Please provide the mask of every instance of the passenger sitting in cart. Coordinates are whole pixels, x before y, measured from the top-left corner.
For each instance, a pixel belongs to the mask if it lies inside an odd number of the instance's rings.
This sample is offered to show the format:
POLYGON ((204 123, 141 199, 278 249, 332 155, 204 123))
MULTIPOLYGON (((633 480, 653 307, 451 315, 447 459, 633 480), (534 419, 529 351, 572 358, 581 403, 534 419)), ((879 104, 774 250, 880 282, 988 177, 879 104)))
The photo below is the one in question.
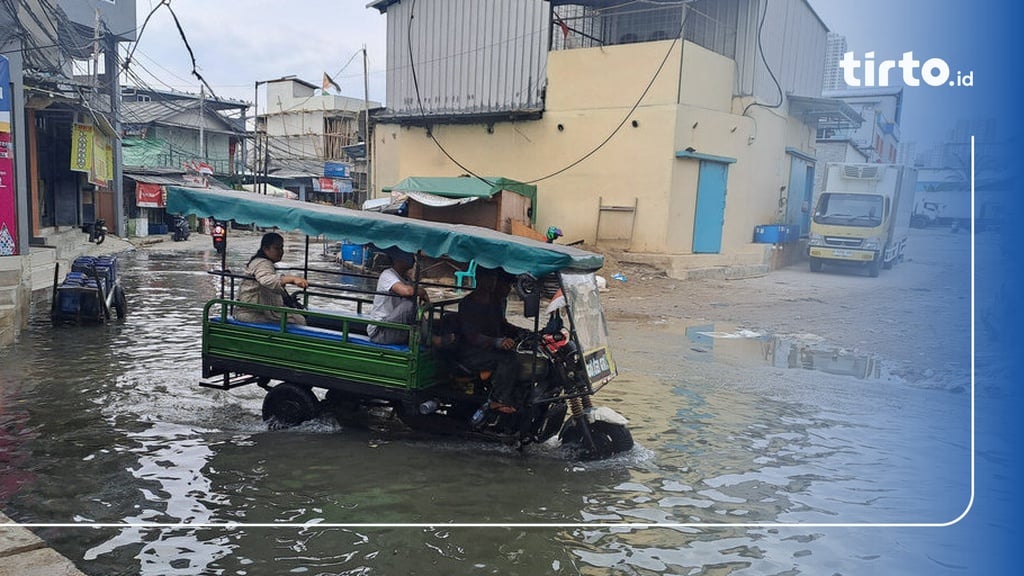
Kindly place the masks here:
MULTIPOLYGON (((385 250, 391 261, 391 266, 380 273, 370 315, 373 320, 410 325, 415 322, 417 309, 416 296, 425 303, 430 302, 426 290, 421 286, 417 287, 405 277, 413 267, 415 260, 413 255, 396 248, 385 250)), ((389 328, 370 323, 367 327, 367 333, 371 341, 380 344, 407 344, 409 340, 409 331, 395 328, 389 328)))
POLYGON ((472 371, 492 371, 490 397, 499 410, 513 403, 518 365, 514 349, 517 340, 525 330, 508 322, 505 316, 507 301, 511 288, 511 280, 506 273, 496 270, 481 270, 477 273, 477 288, 460 302, 458 309, 460 343, 457 353, 458 363, 472 371))
MULTIPOLYGON (((284 239, 279 233, 269 232, 262 237, 260 248, 247 264, 245 272, 249 277, 242 281, 238 298, 240 302, 279 307, 284 307, 285 286, 291 284, 303 289, 309 286, 307 280, 299 276, 280 274, 274 265, 284 257, 284 239)), ((234 306, 233 318, 243 322, 264 323, 269 322, 280 323, 280 314, 271 310, 264 310, 240 306, 234 306)), ((286 320, 290 323, 306 325, 305 317, 297 313, 289 313, 286 320)))

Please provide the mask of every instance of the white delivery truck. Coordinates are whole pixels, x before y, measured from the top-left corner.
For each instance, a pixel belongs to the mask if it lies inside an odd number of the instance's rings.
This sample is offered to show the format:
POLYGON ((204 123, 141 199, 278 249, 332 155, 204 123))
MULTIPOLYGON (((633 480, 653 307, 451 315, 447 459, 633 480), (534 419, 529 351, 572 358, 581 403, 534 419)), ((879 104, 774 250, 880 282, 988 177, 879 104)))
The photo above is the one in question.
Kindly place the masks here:
POLYGON ((816 203, 810 228, 808 251, 811 272, 820 272, 825 263, 865 266, 870 276, 877 277, 882 268, 890 268, 903 257, 913 211, 917 169, 908 166, 891 164, 876 164, 828 163, 826 169, 826 184, 816 203))

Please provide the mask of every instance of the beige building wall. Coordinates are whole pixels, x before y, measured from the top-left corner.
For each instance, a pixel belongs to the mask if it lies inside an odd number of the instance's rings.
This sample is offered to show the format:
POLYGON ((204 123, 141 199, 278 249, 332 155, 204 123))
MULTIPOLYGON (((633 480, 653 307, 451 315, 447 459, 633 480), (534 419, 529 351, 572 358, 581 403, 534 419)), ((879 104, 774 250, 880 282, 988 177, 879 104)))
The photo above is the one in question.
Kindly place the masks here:
MULTIPOLYGON (((676 158, 676 152, 692 148, 694 153, 730 159, 720 261, 743 255, 756 260, 764 257, 763 245, 752 245, 753 227, 772 222, 789 179, 790 159, 785 151, 788 146, 813 155, 815 131, 786 115, 786 107, 771 109, 755 106, 742 116, 749 99, 734 98, 735 62, 691 43, 666 41, 551 52, 549 56, 546 108, 541 120, 467 125, 440 124, 433 127, 433 135, 448 154, 478 175, 506 177, 538 185, 537 230, 554 224, 563 230, 566 241, 584 240, 622 246, 634 252, 684 255, 692 253, 696 194, 700 159, 676 158), (652 79, 663 59, 666 63, 634 112, 628 114, 652 79), (637 212, 599 210, 600 205, 634 206, 637 212)), ((373 168, 375 189, 394 184, 409 176, 453 176, 465 173, 419 127, 379 124, 375 129, 373 168)))

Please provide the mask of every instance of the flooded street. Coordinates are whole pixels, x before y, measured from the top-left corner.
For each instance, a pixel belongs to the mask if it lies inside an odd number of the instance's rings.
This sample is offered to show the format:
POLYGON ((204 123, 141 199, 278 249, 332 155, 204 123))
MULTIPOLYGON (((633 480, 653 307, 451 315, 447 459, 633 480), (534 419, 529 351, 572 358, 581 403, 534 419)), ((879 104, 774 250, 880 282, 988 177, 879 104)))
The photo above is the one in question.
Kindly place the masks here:
MULTIPOLYGON (((636 446, 631 452, 602 462, 569 462, 555 448, 531 447, 523 456, 501 446, 402 436, 385 430, 350 429, 327 419, 286 431, 268 431, 259 417, 263 391, 253 385, 228 392, 200 388, 201 308, 220 286, 207 271, 220 263, 205 243, 186 252, 160 245, 119 256, 130 313, 124 324, 53 328, 40 310, 19 343, 0 352, 0 509, 17 522, 57 524, 114 523, 198 524, 243 523, 236 527, 41 527, 36 532, 88 574, 196 575, 329 574, 676 574, 699 575, 962 574, 968 559, 949 534, 907 525, 950 523, 967 508, 971 495, 971 400, 969 379, 937 386, 905 380, 878 354, 845 352, 807 334, 770 334, 716 319, 658 323, 611 318, 609 330, 620 375, 594 399, 628 417, 636 446)), ((253 236, 233 243, 228 266, 240 270, 257 245, 253 236)), ((289 239, 290 259, 299 259, 300 243, 289 239)))

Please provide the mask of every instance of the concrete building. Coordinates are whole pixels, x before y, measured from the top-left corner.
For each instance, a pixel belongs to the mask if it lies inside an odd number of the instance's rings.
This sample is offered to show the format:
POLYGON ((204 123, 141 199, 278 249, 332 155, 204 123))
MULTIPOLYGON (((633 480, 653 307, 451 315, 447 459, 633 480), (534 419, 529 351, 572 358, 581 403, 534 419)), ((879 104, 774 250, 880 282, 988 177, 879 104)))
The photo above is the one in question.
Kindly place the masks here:
POLYGON ((322 87, 290 76, 265 82, 265 111, 256 117, 256 135, 255 158, 256 172, 279 186, 299 193, 301 199, 339 204, 345 199, 357 204, 366 198, 366 160, 363 143, 366 111, 381 107, 378 102, 327 93, 328 81, 322 87))
POLYGON ((674 276, 687 277, 693 269, 768 265, 772 250, 751 240, 756 226, 771 223, 801 224, 812 193, 816 128, 824 117, 852 123, 849 107, 820 99, 827 28, 805 0, 704 0, 651 4, 612 0, 496 0, 483 12, 460 0, 424 0, 414 3, 380 0, 370 5, 388 16, 388 91, 386 109, 376 116, 371 150, 375 190, 411 176, 456 176, 468 171, 502 176, 538 185, 537 229, 558 225, 567 239, 620 247, 667 268, 674 276))
POLYGON ((830 100, 837 100, 849 106, 863 121, 855 123, 838 124, 820 123, 817 132, 818 165, 814 178, 812 207, 818 196, 824 190, 825 166, 828 162, 874 163, 891 163, 904 162, 913 165, 912 159, 904 161, 902 155, 908 154, 906 147, 901 147, 900 136, 900 121, 902 113, 902 88, 861 88, 823 91, 822 96, 830 100))
POLYGON ((846 89, 847 87, 839 63, 843 56, 848 51, 846 37, 834 32, 828 32, 826 39, 826 45, 822 91, 846 89))
POLYGON ((822 97, 840 100, 846 103, 865 120, 858 128, 849 130, 819 130, 819 139, 847 138, 866 154, 869 162, 888 163, 896 163, 901 135, 900 131, 903 103, 903 87, 881 87, 879 88, 855 88, 822 92, 822 97))
POLYGON ((122 143, 124 170, 124 185, 129 235, 146 236, 151 231, 155 234, 166 233, 169 217, 164 209, 163 186, 170 184, 206 187, 238 182, 246 169, 244 162, 247 136, 245 126, 248 103, 227 99, 212 98, 203 93, 197 94, 164 91, 132 86, 122 90, 122 143))
POLYGON ((0 345, 12 342, 26 322, 32 293, 49 294, 55 262, 63 267, 82 251, 87 238, 80 226, 102 217, 114 234, 125 234, 126 224, 122 189, 119 113, 120 96, 117 49, 118 43, 135 40, 135 1, 79 0, 25 1, 0 5, 0 125, 0 345))

